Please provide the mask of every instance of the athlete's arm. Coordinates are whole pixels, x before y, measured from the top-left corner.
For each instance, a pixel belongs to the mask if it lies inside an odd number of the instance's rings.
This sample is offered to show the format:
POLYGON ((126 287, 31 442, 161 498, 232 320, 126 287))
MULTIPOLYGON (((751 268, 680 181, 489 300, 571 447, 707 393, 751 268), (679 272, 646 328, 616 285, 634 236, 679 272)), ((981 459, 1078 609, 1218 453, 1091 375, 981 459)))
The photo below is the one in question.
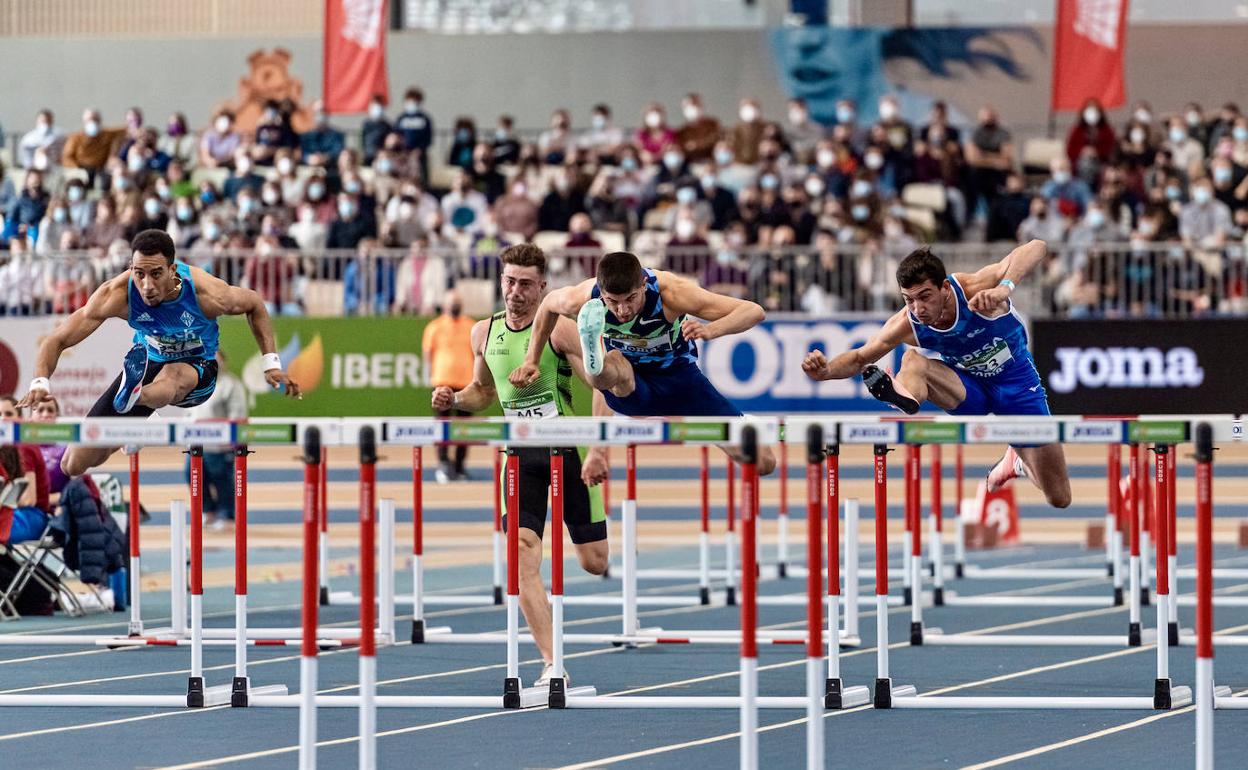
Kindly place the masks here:
MULTIPOLYGON (((271 320, 261 296, 253 290, 231 285, 199 268, 192 267, 191 272, 201 308, 207 317, 214 319, 221 316, 245 316, 262 355, 276 354, 276 342, 271 320)), ((299 386, 279 367, 265 370, 264 376, 267 383, 276 390, 285 387, 286 396, 301 399, 299 386)))
POLYGON ((537 309, 524 362, 509 375, 509 382, 516 387, 527 387, 540 376, 538 367, 542 351, 548 342, 560 316, 574 319, 589 299, 595 279, 588 279, 581 283, 552 291, 543 298, 537 309))
POLYGON ((1041 263, 1047 255, 1047 245, 1043 240, 1035 239, 1014 249, 1001 261, 991 264, 972 274, 960 274, 956 275, 968 298, 968 305, 972 311, 979 313, 989 313, 1003 308, 1012 291, 1010 285, 1002 285, 1005 280, 1015 285, 1041 263))
MULTIPOLYGON (((129 270, 119 276, 104 283, 94 292, 83 307, 78 309, 62 322, 41 342, 36 358, 34 373, 34 378, 50 378, 55 371, 62 353, 85 340, 108 318, 126 318, 128 314, 128 292, 129 270)), ((41 388, 33 388, 16 404, 19 408, 32 407, 47 396, 48 392, 41 388)))
POLYGON ((448 386, 440 386, 433 389, 431 402, 434 409, 443 411, 455 408, 473 412, 481 411, 491 405, 498 397, 492 373, 484 359, 484 349, 489 328, 490 319, 476 321, 471 331, 471 340, 474 358, 473 367, 473 379, 465 388, 457 392, 448 386))
POLYGON ((816 350, 808 354, 802 362, 803 371, 814 380, 844 379, 860 374, 865 367, 878 360, 902 343, 918 346, 904 308, 888 319, 880 331, 859 348, 848 350, 827 361, 822 351, 816 350))
MULTIPOLYGON (((551 336, 551 344, 555 351, 568 360, 576 376, 588 385, 588 378, 584 369, 579 340, 575 324, 564 318, 560 318, 551 336)), ((609 463, 606 446, 596 446, 588 449, 581 466, 581 478, 589 487, 605 482, 609 475, 609 463)), ((603 393, 591 387, 591 414, 596 417, 609 417, 615 414, 607 404, 603 393)))
POLYGON ((765 310, 755 302, 712 293, 694 282, 671 273, 659 271, 658 275, 661 296, 664 304, 680 315, 688 315, 706 320, 705 324, 691 318, 685 320, 680 329, 686 340, 702 339, 712 339, 742 332, 752 328, 765 319, 765 310))

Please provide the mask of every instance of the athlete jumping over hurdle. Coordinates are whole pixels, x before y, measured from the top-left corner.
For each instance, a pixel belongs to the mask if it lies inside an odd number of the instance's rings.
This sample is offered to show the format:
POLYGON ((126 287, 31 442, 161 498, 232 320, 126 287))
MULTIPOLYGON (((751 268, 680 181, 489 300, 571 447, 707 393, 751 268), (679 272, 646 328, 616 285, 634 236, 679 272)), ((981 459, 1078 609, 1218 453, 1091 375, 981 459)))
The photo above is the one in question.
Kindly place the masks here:
MULTIPOLYGON (((947 275, 944 264, 924 246, 901 261, 896 276, 906 306, 891 317, 868 343, 828 360, 820 350, 807 354, 801 368, 814 380, 844 379, 860 374, 872 396, 908 414, 915 414, 926 399, 952 415, 1049 415, 1047 396, 1028 347, 1026 328, 1009 298, 1017 283, 1043 261, 1048 249, 1043 241, 1034 240, 1011 251, 1006 257, 975 272, 947 275), (901 367, 894 378, 873 364, 902 343, 912 346, 903 355, 901 367), (941 359, 929 358, 918 352, 920 348, 940 353, 941 359)), ((1071 504, 1071 489, 1062 446, 1056 443, 1037 446, 1011 446, 989 474, 986 483, 992 492, 1019 476, 1032 480, 1053 507, 1064 508, 1071 504)))
MULTIPOLYGON (((193 407, 206 401, 215 389, 217 368, 215 357, 219 335, 216 319, 224 315, 245 315, 264 357, 265 379, 275 389, 285 388, 287 396, 300 398, 299 387, 282 369, 277 353, 272 325, 261 296, 249 289, 233 286, 199 268, 175 261, 175 246, 168 233, 149 228, 133 238, 130 268, 102 284, 82 307, 62 322, 42 341, 35 365, 35 376, 19 406, 33 406, 49 396, 51 378, 63 352, 87 339, 109 318, 125 319, 134 330, 134 345, 124 358, 121 374, 88 412, 89 417, 132 415, 146 417, 163 406, 193 407)), ((62 458, 62 471, 74 478, 101 464, 119 448, 72 446, 62 458)))
MULTIPOLYGON (((643 268, 637 257, 625 251, 606 254, 598 263, 596 277, 549 293, 538 308, 526 358, 509 376, 510 383, 522 388, 538 377, 537 362, 560 316, 575 319, 589 384, 603 394, 607 405, 617 413, 632 416, 741 416, 741 412, 718 391, 696 364, 698 339, 708 340, 746 331, 765 319, 765 311, 756 303, 715 294, 675 274, 643 268)), ((776 464, 774 453, 765 446, 756 465, 761 476, 771 473, 776 464)), ((736 447, 724 446, 724 451, 740 462, 736 447)))
MULTIPOLYGON (((499 401, 506 416, 537 419, 573 414, 570 389, 572 373, 586 380, 575 326, 569 321, 559 322, 542 345, 535 378, 521 388, 511 384, 506 376, 522 362, 534 330, 534 320, 545 289, 546 257, 543 251, 530 243, 507 247, 500 256, 502 271, 501 280, 505 310, 475 324, 470 335, 474 354, 473 381, 459 392, 443 385, 432 391, 432 408, 480 411, 499 401)), ((519 467, 519 553, 520 605, 546 666, 534 686, 546 687, 554 674, 552 655, 552 619, 541 574, 542 544, 550 479, 550 449, 543 447, 517 448, 519 467)), ((605 447, 565 449, 564 518, 582 568, 593 576, 606 573, 609 555, 605 509, 599 486, 609 474, 605 447)), ((594 414, 609 415, 601 396, 594 391, 594 414)))

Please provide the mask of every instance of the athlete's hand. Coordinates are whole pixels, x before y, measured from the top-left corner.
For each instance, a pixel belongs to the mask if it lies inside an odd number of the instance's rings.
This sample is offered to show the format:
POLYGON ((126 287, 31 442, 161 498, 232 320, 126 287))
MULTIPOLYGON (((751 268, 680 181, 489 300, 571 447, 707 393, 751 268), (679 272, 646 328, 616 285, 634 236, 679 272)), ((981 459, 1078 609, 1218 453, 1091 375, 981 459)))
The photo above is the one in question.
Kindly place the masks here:
POLYGON ((1010 296, 1010 289, 1006 286, 998 286, 976 293, 968 302, 968 306, 973 312, 984 314, 1004 309, 1010 296))
POLYGON ((434 410, 443 411, 451 409, 454 404, 454 393, 453 389, 447 386, 437 386, 432 392, 431 403, 434 410))
POLYGON ((509 382, 514 386, 518 388, 524 388, 529 386, 535 382, 540 376, 540 370, 538 366, 526 361, 511 372, 508 378, 509 382))
POLYGON ((49 396, 48 392, 42 389, 37 388, 31 390, 19 401, 15 404, 17 409, 32 408, 43 401, 49 396))
POLYGON ((714 339, 715 335, 709 330, 708 325, 701 322, 695 319, 688 318, 682 322, 681 328, 681 332, 683 339, 691 341, 699 339, 706 340, 714 339))
POLYGON ((581 477, 586 486, 595 486, 606 481, 609 475, 609 466, 605 452, 599 447, 588 451, 581 467, 581 477))
POLYGON ((280 390, 284 387, 287 396, 300 400, 303 398, 298 384, 294 381, 281 369, 271 369, 264 373, 265 380, 270 386, 276 390, 280 390))
POLYGON ((812 379, 818 381, 828 379, 825 374, 828 362, 822 351, 817 350, 813 350, 806 355, 802 363, 802 370, 812 379))

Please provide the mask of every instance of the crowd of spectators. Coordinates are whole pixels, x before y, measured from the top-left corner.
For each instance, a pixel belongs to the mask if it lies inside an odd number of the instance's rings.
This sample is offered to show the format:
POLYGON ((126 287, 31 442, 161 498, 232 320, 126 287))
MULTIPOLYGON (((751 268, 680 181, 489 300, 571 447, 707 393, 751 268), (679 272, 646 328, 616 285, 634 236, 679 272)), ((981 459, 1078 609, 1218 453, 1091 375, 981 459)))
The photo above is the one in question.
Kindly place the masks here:
MULTIPOLYGON (((832 125, 817 124, 800 98, 775 120, 753 99, 742 99, 732 120, 710 115, 696 92, 684 97, 677 120, 659 102, 645 106, 635 128, 625 128, 606 104, 596 105, 581 127, 567 109, 557 109, 540 135, 522 137, 508 114, 489 127, 459 116, 442 144, 419 88, 409 88, 396 109, 375 98, 357 135, 348 138, 315 103, 315 128, 298 134, 290 121, 296 104, 268 102, 254 130, 241 131, 227 109, 196 132, 179 112, 153 127, 137 106, 126 113, 124 126, 109 127, 98 110, 87 109, 74 132, 59 126, 50 110, 41 110, 14 150, 23 175, 0 174, 1 243, 9 253, 0 273, 0 313, 19 314, 73 311, 101 280, 125 268, 128 238, 146 227, 168 230, 184 260, 259 290, 275 313, 305 313, 308 284, 332 281, 344 312, 432 312, 456 280, 490 278, 495 252, 512 242, 544 235, 543 245, 572 249, 553 263, 560 283, 592 274, 593 255, 611 234, 660 254, 654 263, 775 309, 818 311, 861 306, 886 281, 887 265, 922 241, 1046 239, 1054 249, 1046 277, 1055 307, 1094 313, 1109 300, 1141 295, 1133 308, 1156 309, 1159 299, 1139 293, 1178 260, 1184 287, 1217 285, 1236 292, 1232 246, 1248 229, 1248 119, 1231 103, 1210 114, 1194 103, 1169 116, 1140 101, 1117 128, 1094 99, 1085 104, 1048 169, 1022 169, 1017 139, 992 106, 981 107, 972 126, 952 126, 945 105, 937 101, 922 122, 908 122, 891 94, 872 107, 876 121, 860 121, 858 105, 842 99, 832 125), (88 260, 40 260, 37 255, 85 249, 88 260), (358 256, 338 261, 316 259, 328 250, 348 250, 358 256), (1181 245, 1173 256, 1155 247, 1160 241, 1181 245)), ((1215 309, 1192 297, 1190 310, 1215 309)))

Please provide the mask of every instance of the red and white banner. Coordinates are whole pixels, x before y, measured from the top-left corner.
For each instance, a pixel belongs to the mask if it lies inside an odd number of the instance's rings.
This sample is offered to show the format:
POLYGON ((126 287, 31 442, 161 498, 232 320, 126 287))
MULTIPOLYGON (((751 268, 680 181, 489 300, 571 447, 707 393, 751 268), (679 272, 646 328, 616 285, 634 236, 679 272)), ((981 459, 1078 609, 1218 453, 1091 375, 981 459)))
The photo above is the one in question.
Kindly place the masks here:
POLYGON ((1125 104, 1124 55, 1128 0, 1059 0, 1054 40, 1052 97, 1051 110, 1079 110, 1087 98, 1097 97, 1105 108, 1114 108, 1125 104))
POLYGON ((385 60, 386 0, 326 0, 323 64, 323 101, 327 112, 336 113, 363 112, 374 95, 379 94, 388 101, 387 74, 385 60))

